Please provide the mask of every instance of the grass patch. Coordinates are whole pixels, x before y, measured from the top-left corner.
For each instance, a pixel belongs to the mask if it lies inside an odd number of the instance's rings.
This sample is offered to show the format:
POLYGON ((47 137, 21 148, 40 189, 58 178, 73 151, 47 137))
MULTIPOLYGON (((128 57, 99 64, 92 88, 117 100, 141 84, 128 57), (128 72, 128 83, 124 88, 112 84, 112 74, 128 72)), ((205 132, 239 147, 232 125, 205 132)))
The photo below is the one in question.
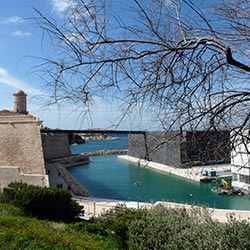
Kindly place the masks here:
POLYGON ((54 250, 67 249, 88 249, 92 250, 99 249, 103 249, 112 250, 119 249, 118 245, 112 234, 107 231, 103 227, 86 222, 82 222, 73 224, 68 224, 45 221, 32 218, 27 218, 23 216, 21 210, 10 205, 0 203, 0 250, 15 249, 21 250, 23 249, 27 250, 42 249, 54 250))

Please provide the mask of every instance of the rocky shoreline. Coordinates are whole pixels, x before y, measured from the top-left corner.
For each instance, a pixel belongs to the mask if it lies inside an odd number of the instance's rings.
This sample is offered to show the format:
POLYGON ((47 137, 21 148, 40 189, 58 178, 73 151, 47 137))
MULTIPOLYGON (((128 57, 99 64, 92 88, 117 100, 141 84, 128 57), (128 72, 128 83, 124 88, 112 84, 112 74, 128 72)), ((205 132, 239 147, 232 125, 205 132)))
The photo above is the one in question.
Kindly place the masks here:
POLYGON ((128 153, 128 149, 115 149, 113 150, 109 149, 105 149, 103 150, 99 150, 92 152, 87 152, 81 153, 81 155, 86 156, 98 156, 102 155, 115 154, 126 154, 128 153))
POLYGON ((106 134, 99 133, 97 134, 79 134, 80 137, 84 140, 117 140, 121 139, 119 137, 115 137, 109 136, 106 134))

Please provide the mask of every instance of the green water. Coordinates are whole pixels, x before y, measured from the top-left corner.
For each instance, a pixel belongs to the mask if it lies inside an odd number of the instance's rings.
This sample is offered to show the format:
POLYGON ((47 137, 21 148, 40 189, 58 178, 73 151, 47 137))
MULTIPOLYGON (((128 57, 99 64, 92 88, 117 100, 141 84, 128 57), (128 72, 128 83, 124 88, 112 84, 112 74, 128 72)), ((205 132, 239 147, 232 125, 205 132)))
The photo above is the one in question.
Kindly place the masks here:
POLYGON ((70 168, 69 170, 74 177, 85 187, 91 192, 92 196, 102 198, 127 200, 142 201, 147 202, 166 201, 191 204, 208 206, 208 207, 225 209, 250 210, 250 196, 230 196, 220 195, 212 192, 211 188, 217 184, 211 183, 197 183, 172 175, 165 174, 152 170, 129 164, 127 162, 117 159, 117 155, 110 155, 106 156, 91 157, 92 162, 89 164, 70 168))

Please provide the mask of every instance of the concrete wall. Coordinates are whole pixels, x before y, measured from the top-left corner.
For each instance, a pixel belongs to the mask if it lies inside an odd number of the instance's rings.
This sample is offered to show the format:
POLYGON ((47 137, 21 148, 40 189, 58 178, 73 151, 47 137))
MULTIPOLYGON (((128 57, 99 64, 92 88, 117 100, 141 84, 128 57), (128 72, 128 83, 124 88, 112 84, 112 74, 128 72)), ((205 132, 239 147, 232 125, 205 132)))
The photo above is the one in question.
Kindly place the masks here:
POLYGON ((185 131, 182 133, 181 152, 181 160, 183 165, 206 165, 222 163, 230 163, 230 131, 185 131))
POLYGON ((7 187, 10 182, 19 181, 17 182, 21 181, 27 183, 31 185, 48 186, 49 186, 48 176, 47 175, 43 175, 29 174, 20 173, 20 168, 17 166, 12 166, 14 167, 8 166, 0 166, 0 192, 2 187, 7 187))
POLYGON ((48 161, 53 159, 66 157, 71 155, 71 153, 67 134, 60 134, 47 133, 40 135, 42 136, 42 140, 43 152, 45 161, 48 161))
POLYGON ((128 155, 135 157, 152 161, 163 164, 168 165, 179 167, 181 166, 180 138, 179 133, 174 131, 172 132, 166 132, 156 131, 154 132, 145 132, 145 134, 129 134, 128 139, 128 155))
POLYGON ((162 132, 156 131, 158 132, 145 132, 145 134, 130 134, 128 138, 128 155, 139 158, 148 160, 159 163, 176 167, 187 167, 197 165, 205 165, 223 163, 230 163, 230 149, 229 145, 230 139, 230 135, 228 131, 221 131, 217 132, 213 131, 209 132, 200 131, 190 132, 182 132, 176 131, 162 132))
POLYGON ((4 187, 8 185, 10 182, 15 181, 20 181, 20 172, 18 167, 14 167, 2 166, 0 168, 0 187, 4 187))
POLYGON ((44 175, 45 173, 44 162, 42 150, 42 147, 39 124, 37 122, 34 117, 27 115, 21 115, 19 116, 0 116, 0 166, 18 166, 21 172, 19 173, 44 175))

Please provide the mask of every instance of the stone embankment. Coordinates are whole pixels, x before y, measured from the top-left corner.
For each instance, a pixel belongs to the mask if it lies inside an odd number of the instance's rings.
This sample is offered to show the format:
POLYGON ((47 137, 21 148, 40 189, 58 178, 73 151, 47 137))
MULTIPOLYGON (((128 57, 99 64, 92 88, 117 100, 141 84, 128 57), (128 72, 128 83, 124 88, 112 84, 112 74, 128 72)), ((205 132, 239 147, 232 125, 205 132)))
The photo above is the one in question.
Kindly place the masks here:
POLYGON ((65 168, 73 166, 81 165, 86 164, 90 162, 89 157, 88 155, 80 154, 76 155, 72 155, 67 157, 56 159, 51 160, 50 163, 58 163, 64 166, 65 168))
POLYGON ((85 140, 117 140, 121 139, 119 137, 115 137, 109 136, 105 134, 101 133, 96 133, 98 134, 79 134, 80 137, 85 140))
POLYGON ((67 170, 62 164, 56 163, 46 163, 45 167, 46 169, 46 173, 48 174, 49 182, 49 186, 51 187, 67 189, 71 192, 73 196, 79 196, 86 197, 90 196, 90 193, 83 187, 81 185, 67 170))
POLYGON ((115 149, 113 150, 109 149, 105 149, 103 150, 99 150, 92 152, 85 152, 80 154, 83 156, 97 156, 111 154, 126 154, 128 153, 128 149, 115 149))
POLYGON ((74 195, 87 197, 90 196, 90 193, 74 178, 63 165, 59 164, 56 164, 56 167, 57 169, 61 174, 70 189, 74 194, 74 195))
POLYGON ((118 157, 119 159, 127 161, 133 164, 139 165, 143 167, 150 168, 161 172, 175 175, 190 180, 197 182, 201 182, 204 178, 202 174, 203 170, 209 170, 214 169, 217 173, 216 178, 219 179, 232 176, 228 173, 230 173, 231 165, 229 164, 221 164, 209 166, 197 166, 189 168, 179 168, 158 163, 126 155, 119 155, 118 157))
POLYGON ((73 166, 82 165, 86 164, 90 162, 89 156, 98 156, 108 154, 124 154, 129 151, 126 149, 118 149, 114 150, 101 150, 93 152, 84 153, 56 159, 49 160, 46 164, 46 172, 49 178, 49 185, 52 187, 56 187, 70 190, 73 196, 77 196, 86 197, 90 196, 90 193, 68 172, 67 168, 73 166))
POLYGON ((73 166, 81 165, 86 164, 90 162, 89 157, 85 155, 72 155, 67 157, 56 159, 50 160, 50 161, 46 163, 46 171, 48 175, 49 179, 49 185, 52 187, 57 187, 70 190, 73 196, 81 196, 85 197, 90 196, 90 194, 87 189, 86 189, 68 172, 67 168, 73 166))

